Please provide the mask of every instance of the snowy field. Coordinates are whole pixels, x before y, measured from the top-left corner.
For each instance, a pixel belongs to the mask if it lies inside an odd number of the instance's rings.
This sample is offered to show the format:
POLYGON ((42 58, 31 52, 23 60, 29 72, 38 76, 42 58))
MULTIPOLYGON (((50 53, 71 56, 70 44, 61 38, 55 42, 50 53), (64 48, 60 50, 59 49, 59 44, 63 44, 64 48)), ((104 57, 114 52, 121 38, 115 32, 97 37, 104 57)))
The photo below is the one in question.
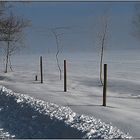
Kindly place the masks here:
MULTIPOLYGON (((63 60, 66 59, 67 60, 68 92, 63 92, 63 80, 59 81, 59 72, 56 63, 55 58, 55 54, 43 54, 43 61, 44 83, 42 84, 38 81, 34 81, 37 74, 40 81, 39 71, 39 55, 18 55, 13 57, 13 64, 14 72, 10 72, 6 74, 2 72, 4 68, 1 57, 0 78, 0 85, 4 86, 9 89, 16 93, 20 93, 31 96, 35 99, 43 100, 47 103, 53 103, 55 108, 58 106, 58 108, 64 107, 64 109, 69 110, 68 113, 75 114, 71 120, 63 118, 66 124, 61 124, 63 130, 65 125, 67 126, 67 130, 71 132, 77 130, 77 134, 73 136, 66 136, 61 135, 61 137, 77 138, 115 138, 114 131, 118 137, 118 138, 129 137, 129 135, 135 138, 140 138, 140 93, 140 56, 138 50, 134 51, 115 51, 110 51, 106 52, 105 57, 104 63, 108 63, 108 80, 107 103, 107 107, 102 107, 102 88, 99 81, 99 55, 96 53, 64 53, 60 54, 60 58, 62 70, 63 72, 63 60), (77 116, 89 116, 76 121, 75 127, 71 127, 77 116), (81 127, 80 124, 84 121, 86 122, 84 126, 87 125, 87 127, 81 127), (97 124, 98 127, 96 127, 92 124, 97 124), (79 127, 77 122, 79 121, 79 127), (106 132, 103 130, 109 130, 106 132), (93 119, 88 119, 91 117, 93 119)), ((2 128, 4 132, 8 131, 12 135, 16 135, 11 131, 10 127, 6 127, 5 123, 0 123, 2 128)), ((3 102, 6 97, 3 96, 3 93, 5 93, 6 88, 1 94, 3 102)), ((55 138, 60 137, 56 134, 54 134, 55 138)), ((45 122, 50 122, 47 117, 45 122)), ((1 102, 1 108, 5 106, 1 102)), ((19 135, 25 137, 30 135, 19 135)), ((56 124, 57 125, 56 120, 52 130, 56 124)), ((10 101, 12 98, 7 97, 10 101)), ((50 137, 48 136, 50 138, 52 134, 50 132, 50 137)), ((3 120, 0 118, 0 122, 3 120)), ((8 97, 8 92, 6 92, 8 97)), ((1 112, 4 110, 2 108, 1 112)), ((14 119, 12 115, 10 116, 14 119)), ((57 114, 55 117, 57 118, 57 114)), ((8 120, 8 118, 4 118, 8 120)))

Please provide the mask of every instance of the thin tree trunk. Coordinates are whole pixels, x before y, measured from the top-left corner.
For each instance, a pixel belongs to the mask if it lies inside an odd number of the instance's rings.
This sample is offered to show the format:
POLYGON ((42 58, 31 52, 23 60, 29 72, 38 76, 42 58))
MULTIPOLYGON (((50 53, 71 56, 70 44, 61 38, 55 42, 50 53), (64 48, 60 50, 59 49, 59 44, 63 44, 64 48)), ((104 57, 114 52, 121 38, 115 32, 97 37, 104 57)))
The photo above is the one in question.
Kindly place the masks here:
POLYGON ((103 61, 104 49, 104 45, 106 37, 107 26, 107 22, 105 25, 105 29, 103 34, 102 43, 101 53, 100 66, 100 82, 103 87, 103 82, 102 73, 103 61))
POLYGON ((60 81, 62 78, 62 72, 60 67, 58 58, 59 50, 58 50, 56 54, 57 65, 59 70, 60 76, 60 81))
POLYGON ((13 70, 11 60, 10 54, 9 56, 9 66, 11 70, 12 72, 13 70))
POLYGON ((104 46, 102 42, 101 56, 100 63, 100 82, 103 87, 102 73, 102 68, 103 62, 103 58, 104 46))
POLYGON ((5 73, 7 73, 8 69, 9 56, 9 44, 10 46, 9 40, 7 44, 6 57, 5 69, 5 73))
POLYGON ((56 56, 57 65, 59 70, 60 80, 62 79, 62 72, 59 62, 58 55, 60 51, 59 48, 58 38, 55 32, 53 31, 52 31, 54 35, 55 36, 57 49, 56 56))

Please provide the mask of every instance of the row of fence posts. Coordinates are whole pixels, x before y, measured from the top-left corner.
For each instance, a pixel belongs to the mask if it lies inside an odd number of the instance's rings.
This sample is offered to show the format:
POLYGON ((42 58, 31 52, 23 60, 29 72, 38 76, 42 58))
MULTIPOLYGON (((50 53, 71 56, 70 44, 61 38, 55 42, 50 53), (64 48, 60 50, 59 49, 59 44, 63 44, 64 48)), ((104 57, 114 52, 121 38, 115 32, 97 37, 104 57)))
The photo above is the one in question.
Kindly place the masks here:
MULTIPOLYGON (((103 106, 106 106, 106 95, 107 91, 106 93, 107 89, 107 64, 104 64, 104 75, 103 90, 103 106)), ((67 92, 67 69, 66 60, 64 60, 64 92, 67 92)), ((41 83, 43 83, 43 68, 42 59, 42 55, 40 58, 40 71, 41 83)), ((37 74, 35 77, 35 81, 38 81, 37 74)))

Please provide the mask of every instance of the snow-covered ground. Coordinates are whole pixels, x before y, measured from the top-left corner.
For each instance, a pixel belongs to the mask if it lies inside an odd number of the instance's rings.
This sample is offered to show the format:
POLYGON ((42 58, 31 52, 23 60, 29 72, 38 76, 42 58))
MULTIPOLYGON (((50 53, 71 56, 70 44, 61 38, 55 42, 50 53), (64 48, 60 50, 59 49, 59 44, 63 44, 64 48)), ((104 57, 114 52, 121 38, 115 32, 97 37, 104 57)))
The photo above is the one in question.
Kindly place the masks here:
POLYGON ((110 126, 116 127, 121 131, 125 133, 129 133, 132 137, 136 138, 140 137, 140 97, 140 58, 139 51, 130 51, 110 51, 106 52, 105 58, 104 62, 108 64, 108 82, 107 103, 107 107, 102 107, 102 88, 99 82, 99 55, 96 53, 63 53, 60 57, 62 69, 63 69, 63 60, 66 59, 67 60, 68 92, 63 92, 63 80, 59 81, 59 74, 55 59, 55 54, 49 54, 43 55, 43 61, 44 83, 40 85, 40 81, 34 81, 36 73, 39 77, 39 55, 21 55, 13 57, 13 62, 14 72, 10 72, 6 74, 2 72, 3 68, 3 64, 1 62, 0 84, 12 90, 17 93, 27 94, 35 98, 62 106, 67 106, 71 108, 76 114, 81 114, 87 115, 94 118, 101 119, 101 122, 104 122, 110 126))
POLYGON ((36 99, 27 95, 12 92, 12 91, 7 89, 3 86, 0 93, 1 97, 0 102, 1 107, 0 118, 3 121, 2 126, 10 131, 10 133, 15 134, 15 138, 103 138, 107 139, 118 138, 131 138, 131 136, 127 134, 125 134, 118 129, 109 124, 106 124, 98 119, 91 117, 83 115, 79 115, 74 112, 68 107, 59 106, 55 104, 36 99))

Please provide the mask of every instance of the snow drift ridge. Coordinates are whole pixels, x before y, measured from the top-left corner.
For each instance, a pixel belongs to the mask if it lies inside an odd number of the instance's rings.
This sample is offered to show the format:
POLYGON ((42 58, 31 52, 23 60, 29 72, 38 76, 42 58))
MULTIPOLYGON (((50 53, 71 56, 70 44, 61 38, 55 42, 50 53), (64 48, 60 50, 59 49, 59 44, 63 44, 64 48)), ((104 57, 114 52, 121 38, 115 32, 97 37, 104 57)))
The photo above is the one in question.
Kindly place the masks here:
POLYGON ((55 104, 46 102, 38 99, 36 99, 27 95, 12 92, 12 91, 4 87, 2 87, 0 93, 0 121, 4 122, 1 126, 6 129, 11 134, 15 135, 15 138, 97 138, 104 138, 109 139, 120 138, 131 138, 130 134, 125 134, 115 127, 111 126, 110 124, 106 124, 95 118, 84 115, 79 115, 74 112, 68 107, 59 106, 55 104))

